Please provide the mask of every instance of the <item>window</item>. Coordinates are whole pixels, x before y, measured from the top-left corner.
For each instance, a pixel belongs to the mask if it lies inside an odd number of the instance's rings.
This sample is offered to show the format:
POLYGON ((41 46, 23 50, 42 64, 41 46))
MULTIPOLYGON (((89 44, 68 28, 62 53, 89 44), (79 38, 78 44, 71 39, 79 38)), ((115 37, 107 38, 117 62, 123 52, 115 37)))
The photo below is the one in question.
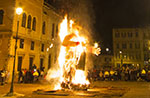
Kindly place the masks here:
POLYGON ((147 55, 149 54, 144 54, 144 61, 147 61, 149 56, 147 55))
POLYGON ((29 57, 29 69, 32 70, 33 62, 33 57, 29 57))
POLYGON ((129 59, 133 59, 131 57, 131 54, 129 54, 129 59))
POLYGON ((51 67, 51 54, 49 54, 48 61, 48 69, 52 68, 51 67))
POLYGON ((44 62, 43 58, 40 58, 40 70, 43 70, 43 60, 44 62))
POLYGON ((131 57, 134 61, 135 58, 134 55, 131 55, 131 57))
POLYGON ((124 32, 122 33, 121 34, 121 35, 123 38, 126 37, 126 33, 124 32))
POLYGON ((45 26, 46 24, 44 20, 42 27, 42 34, 45 34, 45 26))
POLYGON ((24 39, 20 39, 20 48, 22 48, 23 50, 24 46, 24 39))
POLYGON ((41 47, 41 51, 44 52, 44 44, 42 44, 41 47))
POLYGON ((136 33, 136 37, 138 37, 139 33, 137 31, 136 33))
POLYGON ((36 28, 36 18, 34 17, 33 19, 32 30, 34 30, 35 32, 36 28))
POLYGON ((27 14, 23 13, 22 20, 22 27, 25 27, 26 25, 26 15, 27 14))
POLYGON ((53 22, 52 27, 52 38, 54 38, 54 34, 55 24, 53 22))
POLYGON ((115 37, 120 37, 120 33, 118 32, 116 32, 115 35, 115 37))
POLYGON ((129 44, 130 49, 132 49, 132 43, 129 44))
POLYGON ((139 49, 140 47, 140 43, 135 43, 135 48, 139 49))
POLYGON ((34 50, 34 41, 31 41, 31 50, 34 50))
POLYGON ((140 43, 136 44, 138 45, 138 50, 140 47, 140 43))
POLYGON ((0 10, 0 24, 3 24, 3 20, 4 12, 3 10, 0 10))
POLYGON ((140 58, 140 54, 136 54, 136 59, 139 60, 140 58))
POLYGON ((117 49, 119 49, 119 43, 117 43, 116 46, 117 49))
POLYGON ((127 48, 127 44, 125 43, 123 43, 122 46, 123 49, 126 49, 127 48))
POLYGON ((128 37, 132 37, 132 32, 128 32, 128 37))
POLYGON ((56 38, 58 34, 58 23, 56 26, 56 38))
POLYGON ((18 56, 18 66, 17 70, 20 71, 21 71, 22 67, 22 56, 18 56))
POLYGON ((27 28, 30 29, 31 29, 31 15, 28 16, 28 21, 27 28))
POLYGON ((144 47, 145 52, 147 49, 148 51, 148 43, 145 42, 144 47))

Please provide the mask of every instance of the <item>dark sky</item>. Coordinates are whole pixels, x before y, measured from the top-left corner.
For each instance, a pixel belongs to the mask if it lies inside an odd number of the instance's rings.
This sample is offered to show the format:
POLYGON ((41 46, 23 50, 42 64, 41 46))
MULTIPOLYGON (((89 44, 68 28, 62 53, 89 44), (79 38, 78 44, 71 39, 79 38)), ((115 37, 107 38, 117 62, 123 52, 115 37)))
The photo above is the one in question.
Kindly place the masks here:
POLYGON ((75 14, 79 13, 78 14, 78 17, 83 17, 79 20, 85 24, 92 24, 92 31, 96 33, 91 35, 94 36, 95 40, 100 41, 101 44, 103 48, 109 47, 112 48, 112 30, 113 28, 130 27, 137 27, 146 25, 150 24, 150 0, 46 0, 49 2, 54 2, 58 8, 62 9, 63 8, 72 12, 75 10, 75 14), (92 4, 92 8, 91 6, 92 4))
POLYGON ((112 47, 112 28, 126 27, 134 27, 146 25, 150 23, 150 0, 92 0, 93 4, 94 12, 96 17, 94 27, 97 33, 96 35, 97 35, 96 39, 102 41, 105 46, 108 47, 112 47))

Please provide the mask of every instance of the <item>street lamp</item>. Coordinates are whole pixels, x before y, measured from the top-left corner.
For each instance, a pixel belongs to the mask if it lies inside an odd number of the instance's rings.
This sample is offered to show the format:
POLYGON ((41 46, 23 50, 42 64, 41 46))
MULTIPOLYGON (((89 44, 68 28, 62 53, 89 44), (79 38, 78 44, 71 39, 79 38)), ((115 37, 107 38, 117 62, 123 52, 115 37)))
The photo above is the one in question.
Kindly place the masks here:
MULTIPOLYGON (((14 57, 13 69, 12 74, 12 79, 11 83, 10 92, 9 91, 8 95, 13 95, 13 89, 14 77, 15 69, 16 55, 17 45, 18 37, 19 23, 19 18, 18 16, 17 22, 17 30, 15 40, 16 38, 15 43, 14 57)), ((17 9, 16 7, 16 13, 19 17, 19 14, 20 16, 23 11, 22 8, 18 7, 17 9)))
POLYGON ((106 48, 107 53, 109 50, 109 48, 106 48))
POLYGON ((123 61, 122 51, 120 49, 119 53, 120 53, 121 65, 122 67, 123 61))

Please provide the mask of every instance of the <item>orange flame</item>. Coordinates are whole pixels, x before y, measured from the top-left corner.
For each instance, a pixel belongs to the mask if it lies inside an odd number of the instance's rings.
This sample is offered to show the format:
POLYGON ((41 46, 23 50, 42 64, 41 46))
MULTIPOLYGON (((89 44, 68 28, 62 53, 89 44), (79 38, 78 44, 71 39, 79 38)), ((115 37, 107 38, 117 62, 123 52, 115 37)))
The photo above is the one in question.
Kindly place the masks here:
MULTIPOLYGON (((85 72, 82 70, 77 70, 76 67, 78 65, 80 58, 81 54, 85 51, 87 51, 87 48, 86 43, 87 39, 84 37, 82 37, 79 35, 80 31, 75 27, 73 27, 74 22, 71 19, 68 26, 68 21, 66 16, 60 25, 60 29, 59 36, 62 44, 60 48, 60 51, 58 59, 59 68, 53 73, 48 75, 47 79, 52 78, 57 78, 58 80, 56 84, 54 89, 61 89, 61 84, 62 82, 66 83, 70 82, 74 84, 89 85, 90 83, 86 78, 85 72), (69 25, 69 30, 68 28, 69 25)), ((91 52, 97 55, 99 54, 100 48, 98 48, 98 45, 94 47, 92 47, 91 52)))

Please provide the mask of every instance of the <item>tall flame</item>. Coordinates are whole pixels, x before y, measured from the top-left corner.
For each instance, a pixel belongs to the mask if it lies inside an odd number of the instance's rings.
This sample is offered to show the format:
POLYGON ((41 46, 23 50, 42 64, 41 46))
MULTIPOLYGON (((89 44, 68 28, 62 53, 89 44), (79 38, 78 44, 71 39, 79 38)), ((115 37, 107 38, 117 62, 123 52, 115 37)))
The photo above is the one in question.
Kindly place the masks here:
MULTIPOLYGON (((86 78, 85 72, 82 70, 77 70, 76 68, 79 62, 81 54, 85 51, 89 50, 93 50, 99 46, 97 46, 91 49, 87 49, 86 44, 86 40, 88 40, 84 37, 82 37, 79 35, 80 31, 74 25, 73 27, 74 23, 71 19, 68 26, 68 21, 66 16, 60 25, 60 29, 59 36, 62 44, 60 48, 60 51, 58 59, 59 68, 55 71, 52 73, 49 72, 47 78, 57 78, 58 81, 57 82, 54 89, 61 89, 61 84, 64 83, 68 84, 68 83, 72 84, 89 85, 90 83, 86 78), (69 25, 69 29, 68 27, 69 25)), ((94 52, 97 53, 99 54, 99 52, 94 52)))

